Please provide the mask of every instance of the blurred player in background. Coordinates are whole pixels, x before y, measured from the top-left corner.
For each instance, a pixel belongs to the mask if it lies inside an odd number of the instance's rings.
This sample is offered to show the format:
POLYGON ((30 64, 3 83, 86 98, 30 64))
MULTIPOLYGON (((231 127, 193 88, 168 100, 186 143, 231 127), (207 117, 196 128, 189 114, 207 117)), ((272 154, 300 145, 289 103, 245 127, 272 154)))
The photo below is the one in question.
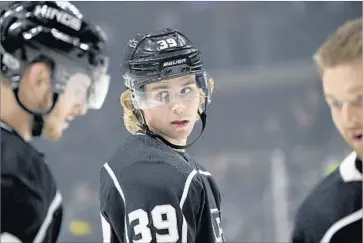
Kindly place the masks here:
POLYGON ((84 115, 88 109, 100 109, 108 91, 109 77, 107 73, 107 59, 104 55, 106 37, 100 28, 84 21, 81 14, 76 7, 67 2, 37 2, 14 2, 1 11, 0 22, 1 40, 0 44, 1 84, 1 236, 0 242, 56 242, 60 230, 62 218, 62 199, 55 182, 42 154, 35 149, 30 143, 33 136, 40 136, 49 140, 58 140, 62 135, 63 131, 75 117, 84 115))
POLYGON ((184 34, 172 29, 165 29, 155 33, 141 34, 131 40, 125 50, 124 77, 127 90, 121 94, 120 100, 124 110, 124 124, 131 134, 111 159, 104 165, 101 171, 100 203, 104 242, 224 242, 220 214, 220 193, 213 177, 184 150, 195 142, 187 144, 187 140, 198 118, 202 123, 202 133, 205 126, 207 109, 213 89, 213 80, 209 79, 204 69, 201 54, 184 34))
POLYGON ((292 241, 296 243, 335 242, 362 242, 362 152, 363 148, 362 139, 362 92, 363 86, 362 63, 362 18, 344 23, 333 35, 331 35, 315 54, 314 58, 321 74, 324 94, 331 111, 332 118, 338 131, 354 151, 344 159, 337 169, 318 184, 307 197, 299 209, 295 221, 292 241))

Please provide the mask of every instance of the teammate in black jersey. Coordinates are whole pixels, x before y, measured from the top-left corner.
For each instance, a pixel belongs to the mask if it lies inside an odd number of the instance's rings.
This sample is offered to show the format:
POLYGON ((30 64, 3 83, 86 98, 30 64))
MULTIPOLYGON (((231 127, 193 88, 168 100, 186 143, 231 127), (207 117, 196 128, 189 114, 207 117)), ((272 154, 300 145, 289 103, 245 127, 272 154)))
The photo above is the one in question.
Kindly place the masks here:
POLYGON ((362 243, 362 237, 362 152, 363 148, 362 139, 362 93, 363 89, 362 60, 362 19, 360 18, 345 23, 323 44, 314 56, 317 65, 320 71, 323 82, 323 89, 326 101, 330 108, 332 117, 336 127, 342 136, 354 151, 345 159, 335 171, 320 182, 307 197, 299 209, 296 218, 292 239, 295 243, 336 242, 362 243))
POLYGON ((1 105, 1 242, 56 242, 60 230, 62 218, 61 195, 57 189, 54 179, 42 155, 29 143, 33 136, 41 136, 46 139, 53 140, 59 139, 71 120, 77 116, 83 115, 89 109, 100 109, 107 93, 109 78, 107 74, 107 59, 104 55, 106 37, 100 28, 85 21, 76 7, 67 2, 27 2, 15 2, 1 11, 0 20, 0 33, 1 105))
POLYGON ((131 135, 101 170, 100 200, 104 242, 217 242, 224 242, 221 221, 220 208, 221 200, 219 190, 211 174, 195 161, 185 150, 189 145, 187 140, 197 120, 201 119, 203 130, 206 122, 206 110, 211 98, 213 87, 213 80, 208 77, 203 65, 201 54, 184 34, 172 29, 165 29, 154 33, 140 34, 130 40, 125 50, 124 79, 127 90, 121 94, 120 100, 124 110, 124 124, 131 135))

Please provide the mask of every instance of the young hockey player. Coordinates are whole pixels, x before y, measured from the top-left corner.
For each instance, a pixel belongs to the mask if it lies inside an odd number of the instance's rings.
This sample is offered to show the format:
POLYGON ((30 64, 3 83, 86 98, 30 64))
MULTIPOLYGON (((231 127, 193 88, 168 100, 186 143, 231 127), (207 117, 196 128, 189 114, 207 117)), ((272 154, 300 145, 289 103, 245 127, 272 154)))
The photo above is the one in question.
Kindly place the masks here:
POLYGON ((187 144, 187 140, 198 118, 202 123, 202 132, 205 126, 207 106, 210 102, 213 89, 213 80, 209 78, 203 66, 202 55, 185 35, 173 29, 165 29, 154 33, 140 34, 130 41, 125 51, 124 78, 127 89, 120 97, 124 112, 124 123, 128 131, 132 134, 109 161, 102 167, 101 174, 100 203, 104 242, 224 242, 220 214, 221 200, 218 187, 211 174, 195 161, 185 150, 191 143, 187 144))

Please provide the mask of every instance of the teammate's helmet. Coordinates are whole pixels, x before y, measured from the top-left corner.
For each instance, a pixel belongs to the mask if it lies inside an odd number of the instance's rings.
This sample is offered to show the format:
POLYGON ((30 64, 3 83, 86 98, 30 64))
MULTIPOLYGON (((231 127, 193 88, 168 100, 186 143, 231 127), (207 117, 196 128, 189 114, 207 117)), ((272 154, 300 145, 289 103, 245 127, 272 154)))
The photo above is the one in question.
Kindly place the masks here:
POLYGON ((107 74, 108 64, 108 60, 105 54, 106 35, 100 28, 85 21, 77 8, 68 2, 62 1, 26 1, 22 2, 15 2, 5 9, 1 11, 0 18, 0 30, 1 34, 0 49, 0 61, 1 75, 8 78, 14 90, 18 88, 19 82, 24 71, 31 63, 40 62, 45 62, 51 67, 52 73, 52 86, 56 94, 62 93, 67 85, 69 79, 74 75, 78 73, 84 74, 91 80, 91 87, 88 94, 87 105, 89 109, 99 109, 102 105, 107 94, 109 82, 109 77, 107 74))
MULTIPOLYGON (((134 39, 130 40, 125 50, 125 57, 123 65, 122 63, 124 82, 125 86, 133 92, 140 90, 142 91, 145 84, 154 83, 165 79, 169 79, 185 75, 192 74, 196 74, 196 83, 203 91, 210 102, 210 93, 206 71, 204 70, 201 52, 193 46, 192 42, 183 34, 176 30, 168 28, 155 33, 143 34, 137 35, 134 39)), ((133 100, 137 107, 137 100, 133 100)), ((136 95, 132 96, 137 99, 136 95)))

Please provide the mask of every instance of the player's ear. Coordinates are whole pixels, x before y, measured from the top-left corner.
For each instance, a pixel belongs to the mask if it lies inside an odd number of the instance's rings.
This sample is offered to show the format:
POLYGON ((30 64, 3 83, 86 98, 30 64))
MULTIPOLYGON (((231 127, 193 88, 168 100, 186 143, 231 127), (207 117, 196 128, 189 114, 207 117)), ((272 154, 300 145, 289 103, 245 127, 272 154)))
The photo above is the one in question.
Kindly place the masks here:
POLYGON ((27 75, 27 82, 29 86, 28 87, 36 92, 44 95, 44 92, 49 90, 51 83, 51 72, 49 67, 44 63, 39 62, 31 65, 28 70, 27 75))
POLYGON ((45 63, 37 63, 31 64, 25 72, 19 88, 19 97, 23 103, 27 104, 34 109, 41 111, 43 111, 46 107, 50 107, 52 100, 51 77, 51 72, 49 67, 45 63))

